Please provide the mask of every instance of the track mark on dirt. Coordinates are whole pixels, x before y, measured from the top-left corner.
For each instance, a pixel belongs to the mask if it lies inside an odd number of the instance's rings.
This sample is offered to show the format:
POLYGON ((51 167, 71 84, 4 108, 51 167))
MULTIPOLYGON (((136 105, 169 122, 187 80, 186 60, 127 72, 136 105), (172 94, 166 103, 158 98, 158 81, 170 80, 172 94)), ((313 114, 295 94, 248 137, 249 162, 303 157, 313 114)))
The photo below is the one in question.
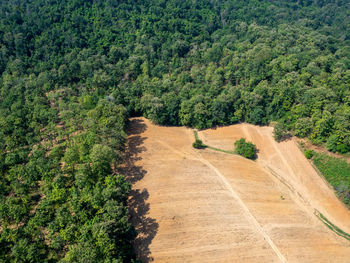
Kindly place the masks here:
POLYGON ((199 160, 210 168, 219 176, 221 180, 225 185, 231 193, 233 198, 239 203, 241 207, 244 211, 246 215, 249 220, 255 227, 258 231, 264 238, 269 244, 281 261, 282 262, 287 262, 286 258, 283 255, 279 250, 270 237, 264 230, 252 214, 239 196, 233 189, 227 180, 224 175, 222 175, 220 171, 208 161, 206 159, 202 158, 199 160))
POLYGON ((191 154, 187 152, 180 151, 176 149, 164 142, 156 140, 161 144, 180 156, 192 157, 191 159, 200 161, 201 162, 216 173, 222 182, 230 192, 232 197, 235 199, 243 210, 247 218, 250 222, 263 237, 270 246, 274 251, 282 263, 288 262, 283 255, 267 233, 265 231, 252 214, 249 209, 244 203, 237 193, 235 192, 230 184, 222 173, 213 165, 209 161, 204 158, 198 152, 198 158, 196 158, 191 154))
POLYGON ((184 262, 213 263, 250 262, 254 263, 291 262, 326 262, 349 263, 350 243, 329 230, 313 213, 312 206, 299 197, 330 210, 330 214, 322 213, 333 222, 329 215, 335 215, 348 225, 348 221, 345 213, 336 214, 339 208, 328 190, 298 148, 290 140, 279 144, 273 141, 272 128, 241 124, 200 131, 199 136, 204 143, 219 149, 232 150, 233 142, 243 137, 253 141, 259 149, 258 160, 253 162, 241 157, 207 150, 196 150, 192 148, 193 136, 192 130, 184 127, 164 127, 155 125, 145 118, 136 118, 131 120, 128 142, 134 153, 128 161, 133 169, 131 176, 133 192, 142 194, 130 202, 137 207, 134 223, 140 234, 135 246, 137 257, 145 262, 184 262), (285 166, 286 161, 294 173, 285 166), (285 162, 280 159, 282 153, 285 162), (248 133, 244 133, 244 125, 248 133))

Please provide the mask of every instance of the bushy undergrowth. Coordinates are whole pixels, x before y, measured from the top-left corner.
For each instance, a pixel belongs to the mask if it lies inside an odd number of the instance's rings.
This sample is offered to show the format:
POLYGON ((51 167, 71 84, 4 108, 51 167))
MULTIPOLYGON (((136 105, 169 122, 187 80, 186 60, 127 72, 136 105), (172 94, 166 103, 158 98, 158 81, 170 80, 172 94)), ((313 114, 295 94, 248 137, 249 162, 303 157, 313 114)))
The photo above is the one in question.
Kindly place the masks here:
POLYGON ((329 156, 325 154, 316 153, 313 160, 314 164, 326 179, 334 188, 339 198, 348 206, 350 206, 350 166, 345 160, 334 157, 329 156))

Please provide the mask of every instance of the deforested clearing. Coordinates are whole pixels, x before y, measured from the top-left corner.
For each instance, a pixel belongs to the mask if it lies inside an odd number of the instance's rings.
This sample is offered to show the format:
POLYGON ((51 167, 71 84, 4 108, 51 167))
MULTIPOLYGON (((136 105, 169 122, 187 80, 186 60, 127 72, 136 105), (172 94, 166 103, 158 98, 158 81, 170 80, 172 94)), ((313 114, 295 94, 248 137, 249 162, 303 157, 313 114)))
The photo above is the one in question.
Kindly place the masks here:
POLYGON ((239 156, 206 149, 195 149, 191 146, 194 140, 193 130, 183 127, 162 127, 153 124, 145 118, 133 118, 130 122, 125 170, 132 187, 129 203, 132 221, 139 234, 134 244, 138 257, 145 262, 312 262, 349 262, 350 242, 334 233, 323 224, 315 214, 315 210, 322 213, 328 220, 346 232, 350 232, 350 213, 338 200, 331 189, 316 172, 292 139, 281 143, 273 141, 272 128, 241 124, 200 131, 198 135, 205 144, 225 150, 233 150, 234 140, 245 138, 255 144, 259 150, 257 161, 252 161, 239 156))

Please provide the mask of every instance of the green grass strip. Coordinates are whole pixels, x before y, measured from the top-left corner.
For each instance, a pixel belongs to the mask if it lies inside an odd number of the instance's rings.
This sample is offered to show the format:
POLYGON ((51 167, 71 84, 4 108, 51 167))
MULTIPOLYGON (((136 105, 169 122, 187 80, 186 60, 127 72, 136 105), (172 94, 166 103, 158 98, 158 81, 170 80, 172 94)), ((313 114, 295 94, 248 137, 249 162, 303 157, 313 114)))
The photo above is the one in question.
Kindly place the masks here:
POLYGON ((218 151, 229 154, 235 154, 235 152, 234 151, 230 151, 221 149, 206 145, 206 147, 213 150, 218 151))
POLYGON ((193 132, 195 137, 195 140, 199 140, 198 133, 195 129, 193 132))
MULTIPOLYGON (((221 149, 214 147, 204 144, 202 144, 204 147, 212 150, 221 152, 229 154, 235 154, 235 152, 234 151, 230 151, 221 149)), ((198 132, 195 130, 193 131, 195 139, 196 140, 200 140, 198 136, 198 132)))
POLYGON ((350 241, 350 235, 339 228, 332 223, 321 213, 316 210, 315 213, 316 215, 327 227, 338 235, 350 241))

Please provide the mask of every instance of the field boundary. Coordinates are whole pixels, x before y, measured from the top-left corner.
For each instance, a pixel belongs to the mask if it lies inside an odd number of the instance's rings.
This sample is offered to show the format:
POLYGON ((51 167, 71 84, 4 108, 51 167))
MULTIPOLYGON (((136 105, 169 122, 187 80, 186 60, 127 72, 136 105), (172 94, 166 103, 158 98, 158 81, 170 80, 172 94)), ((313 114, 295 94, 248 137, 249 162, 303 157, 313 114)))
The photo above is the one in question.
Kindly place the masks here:
POLYGON ((336 226, 332 223, 321 213, 317 210, 315 209, 314 215, 315 214, 320 220, 320 221, 324 223, 328 228, 339 236, 340 236, 350 241, 350 235, 342 230, 338 227, 336 226))
MULTIPOLYGON (((202 142, 202 146, 205 148, 206 148, 216 151, 222 152, 224 153, 236 155, 237 154, 233 151, 224 150, 222 149, 210 146, 203 143, 202 142)), ((195 138, 196 142, 198 140, 200 140, 198 136, 198 132, 195 130, 193 131, 195 138)))
MULTIPOLYGON (((308 161, 314 169, 319 176, 328 187, 336 194, 336 190, 335 189, 326 178, 323 174, 314 163, 313 159, 307 159, 308 161)), ((304 152, 306 151, 304 150, 309 150, 309 148, 302 146, 299 141, 294 141, 296 145, 299 149, 304 155, 305 156, 304 152)), ((337 195, 336 195, 340 202, 346 206, 338 197, 337 195)), ((316 152, 315 150, 316 154, 322 154, 321 152, 316 152)), ((326 153, 322 153, 324 154, 326 153)), ((326 155, 328 155, 327 153, 326 155)))

